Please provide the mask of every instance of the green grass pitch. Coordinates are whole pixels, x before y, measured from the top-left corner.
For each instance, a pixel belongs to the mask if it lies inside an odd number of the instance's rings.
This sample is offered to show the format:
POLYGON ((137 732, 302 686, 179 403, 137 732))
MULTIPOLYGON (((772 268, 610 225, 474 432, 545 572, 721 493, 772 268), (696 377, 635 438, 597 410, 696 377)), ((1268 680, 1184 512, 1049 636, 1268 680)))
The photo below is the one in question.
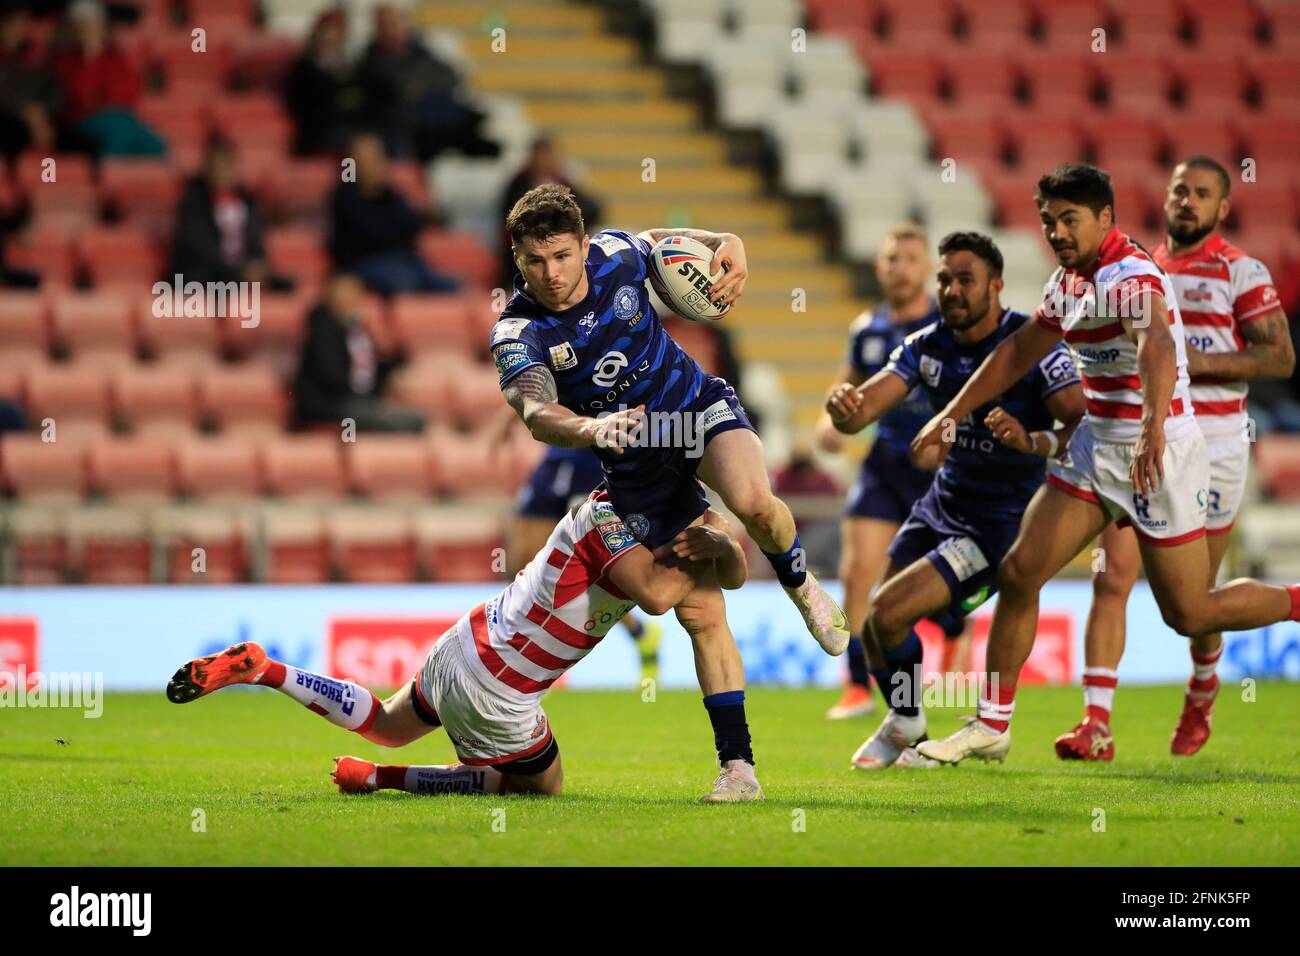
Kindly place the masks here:
MULTIPOLYGON (((1117 759, 1112 765, 1060 764, 1050 741, 1077 720, 1082 698, 1077 688, 1026 688, 1020 696, 1009 763, 867 773, 849 769, 848 756, 874 727, 876 718, 831 724, 821 716, 835 695, 822 690, 750 690, 748 707, 765 802, 738 806, 697 805, 714 778, 711 732, 698 693, 665 692, 646 704, 637 692, 560 692, 545 700, 567 768, 563 797, 422 797, 395 792, 343 798, 329 782, 330 756, 347 753, 393 763, 444 763, 454 756, 441 731, 403 750, 385 750, 338 729, 275 692, 260 690, 225 692, 179 707, 157 694, 110 694, 97 721, 70 710, 10 710, 0 714, 0 831, 6 864, 113 865, 571 865, 1003 865, 1294 865, 1300 861, 1300 686, 1263 683, 1250 703, 1230 684, 1219 699, 1213 737, 1203 753, 1191 759, 1169 756, 1168 739, 1181 704, 1181 688, 1121 688, 1116 709, 1117 759), (195 808, 206 816, 206 832, 194 832, 195 808)), ((959 709, 931 712, 931 733, 946 734, 959 726, 959 709)))

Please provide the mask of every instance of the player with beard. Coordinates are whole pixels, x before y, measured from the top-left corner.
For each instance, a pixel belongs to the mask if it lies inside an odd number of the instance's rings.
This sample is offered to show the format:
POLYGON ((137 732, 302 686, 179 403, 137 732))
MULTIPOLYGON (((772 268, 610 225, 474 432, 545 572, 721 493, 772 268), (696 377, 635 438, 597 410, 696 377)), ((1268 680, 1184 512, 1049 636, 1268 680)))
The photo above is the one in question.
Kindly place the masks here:
MULTIPOLYGON (((849 493, 841 531, 840 577, 844 590, 843 606, 852 631, 848 651, 849 684, 826 716, 834 721, 873 713, 870 670, 884 665, 879 659, 869 664, 859 630, 869 611, 871 590, 885 564, 887 548, 915 503, 929 488, 933 475, 911 465, 909 443, 933 412, 920 386, 879 418, 875 437, 849 493)), ((914 223, 902 223, 891 229, 882 242, 874 267, 885 301, 861 315, 850 326, 847 359, 832 387, 845 382, 857 388, 883 368, 891 355, 908 335, 941 320, 929 284, 933 266, 924 229, 914 223)), ((845 443, 828 415, 823 415, 816 432, 818 444, 826 452, 839 453, 845 443)), ((947 617, 941 623, 950 642, 946 647, 956 650, 964 628, 962 619, 947 617)))
MULTIPOLYGON (((1043 482, 1046 459, 1063 446, 1084 414, 1084 398, 1068 352, 1062 345, 1048 351, 1014 382, 955 423, 953 449, 893 540, 862 631, 870 653, 885 663, 875 674, 891 710, 875 733, 853 755, 852 766, 876 770, 895 765, 928 765, 908 749, 925 739, 926 717, 919 700, 922 652, 915 625, 923 618, 949 613, 960 616, 973 610, 996 591, 996 569, 1016 535, 1025 507, 1043 482)), ((848 434, 862 430, 920 386, 934 408, 944 407, 959 393, 981 361, 1030 320, 1027 316, 1001 307, 1003 258, 992 239, 977 233, 960 232, 947 235, 941 243, 936 295, 943 320, 910 335, 891 355, 888 364, 861 386, 845 382, 832 393, 825 407, 838 431, 848 434)))
MULTIPOLYGON (((1218 228, 1230 209, 1230 178, 1223 166, 1209 157, 1196 156, 1175 166, 1165 197, 1166 237, 1152 258, 1170 277, 1184 325, 1193 410, 1207 444, 1209 475, 1206 533, 1210 557, 1210 585, 1215 582, 1243 496, 1252 446, 1246 413, 1247 379, 1287 378, 1294 372, 1295 358, 1286 317, 1266 266, 1224 240, 1218 228)), ((1125 646, 1125 609, 1140 563, 1137 538, 1131 527, 1109 526, 1101 537, 1107 564, 1093 577, 1093 601, 1087 624, 1084 677, 1085 717, 1074 729, 1058 738, 1055 745, 1060 759, 1111 760, 1115 754, 1110 719, 1119 663, 1125 646)), ((1183 710, 1171 740, 1171 753, 1192 756, 1208 741, 1212 709, 1220 684, 1215 670, 1223 648, 1220 632, 1191 636, 1192 675, 1187 686, 1183 710)))

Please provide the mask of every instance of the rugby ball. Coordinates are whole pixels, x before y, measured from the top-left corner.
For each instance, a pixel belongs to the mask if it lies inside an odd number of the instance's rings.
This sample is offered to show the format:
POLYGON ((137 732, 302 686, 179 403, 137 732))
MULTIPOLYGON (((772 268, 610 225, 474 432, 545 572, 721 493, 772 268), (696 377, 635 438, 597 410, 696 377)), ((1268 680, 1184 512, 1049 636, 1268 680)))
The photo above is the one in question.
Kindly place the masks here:
POLYGON ((702 322, 716 322, 730 311, 731 302, 720 308, 708 298, 707 291, 711 284, 722 277, 724 269, 710 276, 708 270, 715 253, 698 240, 680 236, 671 236, 660 241, 652 249, 649 258, 649 280, 655 292, 670 309, 686 319, 702 322))

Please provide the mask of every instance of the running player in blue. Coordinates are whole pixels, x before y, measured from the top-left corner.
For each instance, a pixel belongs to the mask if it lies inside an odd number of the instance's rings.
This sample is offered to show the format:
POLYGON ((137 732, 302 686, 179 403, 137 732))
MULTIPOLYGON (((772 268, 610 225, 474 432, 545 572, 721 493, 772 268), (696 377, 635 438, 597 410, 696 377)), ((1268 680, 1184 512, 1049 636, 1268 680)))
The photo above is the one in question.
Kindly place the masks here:
MULTIPOLYGON (((748 272, 743 244, 735 235, 688 230, 655 229, 636 235, 610 229, 588 238, 581 211, 567 187, 544 184, 529 191, 512 207, 506 225, 520 274, 490 340, 504 397, 538 440, 560 447, 596 446, 611 502, 637 540, 653 550, 703 516, 708 506, 699 479, 714 489, 762 550, 819 646, 834 656, 844 652, 849 638, 845 615, 811 574, 788 507, 772 494, 761 442, 730 384, 706 373, 666 334, 648 298, 648 256, 654 243, 675 234, 699 240, 716 253, 709 272, 727 272, 708 293, 719 305, 732 303, 743 291, 748 272)), ((698 673, 717 738, 736 739, 747 754, 749 737, 744 715, 743 672, 728 674, 721 690, 713 677, 698 673)), ((720 587, 705 581, 674 609, 678 619, 692 636, 714 627, 725 630, 725 608, 720 587)))
MULTIPOLYGON (((849 685, 825 716, 833 720, 869 715, 874 711, 869 666, 859 630, 868 615, 871 591, 885 565, 887 548, 915 503, 928 489, 934 474, 913 467, 909 458, 911 441, 934 412, 920 387, 879 418, 875 438, 850 491, 841 528, 840 578, 844 589, 843 605, 852 631, 848 651, 849 685)), ((851 325, 846 363, 834 383, 847 382, 858 387, 882 369, 906 336, 941 319, 930 289, 934 268, 925 231, 916 223, 901 223, 885 234, 874 267, 885 301, 869 312, 865 312, 851 325)), ((835 454, 843 449, 843 437, 825 413, 817 428, 817 441, 822 449, 835 454)), ((948 616, 940 623, 953 648, 964 630, 964 621, 948 616)))
MULTIPOLYGON (((906 752, 908 765, 934 765, 908 749, 925 737, 926 717, 919 704, 921 645, 913 626, 921 619, 946 612, 967 614, 995 592, 997 567, 1015 539, 1025 507, 1044 479, 1046 458, 1065 448, 1085 409, 1083 391, 1067 350, 1059 344, 1003 395, 956 424, 953 448, 894 540, 863 630, 876 680, 885 691, 891 710, 874 735, 852 756, 853 767, 878 770, 893 764, 906 752)), ((825 405, 838 430, 847 434, 860 431, 920 385, 936 410, 944 407, 996 346, 1029 320, 1025 315, 1002 308, 999 299, 1003 258, 992 240, 976 232, 951 233, 941 241, 936 293, 943 320, 910 335, 892 354, 886 367, 861 386, 842 384, 825 405)))

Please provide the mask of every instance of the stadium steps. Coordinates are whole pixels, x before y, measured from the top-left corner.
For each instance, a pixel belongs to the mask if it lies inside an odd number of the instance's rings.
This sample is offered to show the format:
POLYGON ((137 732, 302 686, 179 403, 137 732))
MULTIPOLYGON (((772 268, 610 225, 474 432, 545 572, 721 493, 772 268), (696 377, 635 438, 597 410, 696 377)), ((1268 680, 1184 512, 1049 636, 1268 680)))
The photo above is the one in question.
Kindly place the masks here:
POLYGON ((865 305, 852 296, 851 273, 827 262, 820 239, 792 230, 790 206, 765 194, 761 177, 753 168, 730 164, 726 137, 703 127, 700 105, 668 96, 668 73, 646 65, 633 42, 605 32, 602 10, 594 6, 562 0, 503 0, 485 8, 471 3, 430 2, 417 6, 415 18, 422 25, 457 35, 471 86, 478 92, 514 97, 531 123, 552 135, 561 155, 581 166, 587 174, 583 184, 603 200, 603 225, 637 231, 659 226, 689 227, 736 232, 744 238, 752 272, 744 297, 727 324, 743 361, 770 363, 780 371, 806 367, 820 372, 785 381, 786 390, 796 407, 820 407, 825 387, 842 363, 846 327, 865 305), (493 52, 491 30, 505 28, 505 51, 493 52), (793 290, 805 290, 806 312, 791 311, 793 290), (655 159, 655 181, 642 180, 644 159, 655 159))

